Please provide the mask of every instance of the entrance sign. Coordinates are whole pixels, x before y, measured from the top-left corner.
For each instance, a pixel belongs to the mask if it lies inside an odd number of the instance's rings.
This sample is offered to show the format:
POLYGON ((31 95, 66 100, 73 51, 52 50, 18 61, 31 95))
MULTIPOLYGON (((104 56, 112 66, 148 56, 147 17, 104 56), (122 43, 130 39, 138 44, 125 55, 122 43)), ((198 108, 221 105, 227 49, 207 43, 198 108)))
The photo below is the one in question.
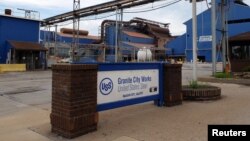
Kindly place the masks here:
POLYGON ((100 63, 98 68, 97 85, 97 111, 102 111, 116 108, 130 105, 142 103, 150 101, 154 101, 155 105, 162 106, 164 102, 163 93, 164 88, 163 87, 163 67, 164 63, 105 63, 100 63))
POLYGON ((210 35, 206 35, 208 36, 200 36, 199 38, 199 42, 211 42, 212 40, 212 36, 210 35))
POLYGON ((151 69, 147 70, 134 70, 112 71, 104 71, 98 72, 97 91, 97 103, 100 104, 105 104, 119 101, 123 101, 131 99, 146 97, 156 95, 160 94, 159 93, 159 70, 157 69, 151 69))

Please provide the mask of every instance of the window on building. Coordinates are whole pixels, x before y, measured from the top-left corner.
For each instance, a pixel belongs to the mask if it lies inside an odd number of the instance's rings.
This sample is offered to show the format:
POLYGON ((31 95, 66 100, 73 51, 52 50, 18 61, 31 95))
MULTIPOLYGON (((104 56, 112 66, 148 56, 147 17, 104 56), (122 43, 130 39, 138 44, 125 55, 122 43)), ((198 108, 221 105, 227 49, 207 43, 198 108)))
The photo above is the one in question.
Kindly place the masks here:
POLYGON ((250 59, 250 46, 248 45, 244 45, 246 46, 233 46, 232 49, 232 57, 231 55, 232 59, 250 59))

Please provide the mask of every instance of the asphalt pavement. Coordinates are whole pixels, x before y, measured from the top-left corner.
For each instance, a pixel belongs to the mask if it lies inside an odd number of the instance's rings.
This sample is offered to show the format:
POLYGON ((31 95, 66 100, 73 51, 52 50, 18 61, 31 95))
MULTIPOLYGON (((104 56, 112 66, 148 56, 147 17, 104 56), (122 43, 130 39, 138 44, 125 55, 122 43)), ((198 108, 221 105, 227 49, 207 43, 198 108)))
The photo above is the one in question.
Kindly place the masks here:
MULTIPOLYGON (((218 83, 208 83, 222 88, 222 99, 216 101, 200 102, 188 102, 184 101, 182 105, 170 108, 164 107, 156 107, 152 102, 120 108, 108 111, 100 112, 98 131, 73 139, 73 141, 207 141, 207 128, 208 124, 250 124, 250 112, 246 112, 250 107, 250 87, 241 85, 218 83)), ((0 140, 7 141, 60 141, 69 140, 51 133, 50 119, 49 115, 51 111, 51 77, 52 73, 49 71, 22 72, 18 73, 8 73, 0 74, 0 140)), ((183 80, 183 84, 187 84, 192 78, 192 64, 184 64, 182 76, 183 80)), ((211 75, 211 64, 198 64, 198 76, 207 76, 211 75)))

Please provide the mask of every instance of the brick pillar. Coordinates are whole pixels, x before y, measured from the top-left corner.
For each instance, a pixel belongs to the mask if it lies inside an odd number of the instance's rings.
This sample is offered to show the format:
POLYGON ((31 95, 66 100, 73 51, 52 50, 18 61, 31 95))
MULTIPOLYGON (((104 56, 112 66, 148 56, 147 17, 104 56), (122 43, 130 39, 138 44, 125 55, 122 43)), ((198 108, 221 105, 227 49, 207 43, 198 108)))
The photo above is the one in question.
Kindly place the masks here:
POLYGON ((52 76, 52 112, 50 116, 52 128, 52 132, 67 138, 72 138, 80 136, 93 131, 97 130, 97 119, 96 121, 97 114, 96 110, 97 102, 97 71, 98 65, 66 65, 53 65, 52 70, 53 71, 52 76))
POLYGON ((166 106, 173 106, 182 104, 182 69, 182 65, 178 64, 165 64, 164 67, 164 102, 166 106))

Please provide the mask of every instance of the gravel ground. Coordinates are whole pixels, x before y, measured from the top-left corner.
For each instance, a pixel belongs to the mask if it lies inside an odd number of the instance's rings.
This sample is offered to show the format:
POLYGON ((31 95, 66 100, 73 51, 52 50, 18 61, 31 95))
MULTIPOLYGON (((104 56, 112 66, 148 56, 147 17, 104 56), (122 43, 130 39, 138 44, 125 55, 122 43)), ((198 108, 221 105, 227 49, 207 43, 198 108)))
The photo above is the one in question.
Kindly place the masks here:
MULTIPOLYGON (((101 112, 97 131, 72 140, 77 141, 207 141, 207 124, 250 124, 250 112, 246 112, 250 107, 250 87, 241 85, 217 83, 211 83, 211 84, 222 88, 222 99, 216 101, 202 102, 183 102, 183 105, 170 108, 164 107, 155 107, 152 102, 101 112)), ((51 141, 68 140, 50 133, 50 121, 49 116, 51 109, 51 71, 42 71, 40 72, 10 73, 0 74, 0 140, 13 141, 25 140, 26 141, 51 141)), ((183 84, 186 84, 191 77, 192 72, 189 64, 185 64, 183 70, 183 84)), ((200 65, 198 73, 198 76, 203 76, 210 75, 211 66, 209 65, 200 65)))

